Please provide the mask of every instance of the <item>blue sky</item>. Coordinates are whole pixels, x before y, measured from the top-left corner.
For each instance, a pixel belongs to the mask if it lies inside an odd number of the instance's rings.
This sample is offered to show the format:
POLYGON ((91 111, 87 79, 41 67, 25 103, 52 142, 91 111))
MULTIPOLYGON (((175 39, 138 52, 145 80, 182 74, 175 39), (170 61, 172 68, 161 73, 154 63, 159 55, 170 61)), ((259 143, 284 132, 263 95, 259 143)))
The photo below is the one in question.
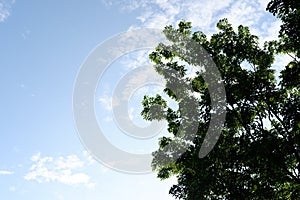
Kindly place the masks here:
MULTIPOLYGON (((190 21, 197 28, 210 35, 216 31, 215 26, 218 19, 227 17, 235 28, 240 24, 250 26, 252 32, 265 40, 275 39, 281 23, 270 14, 264 11, 268 1, 256 0, 249 2, 241 0, 193 0, 189 1, 179 0, 170 1, 158 0, 133 0, 129 1, 117 0, 92 0, 85 2, 77 0, 69 1, 65 0, 61 1, 51 0, 38 1, 0 0, 0 66, 1 72, 0 85, 2 93, 0 101, 1 118, 0 135, 0 195, 2 199, 31 199, 68 199, 101 199, 105 200, 126 199, 174 199, 168 195, 168 191, 174 180, 161 181, 155 178, 155 174, 139 175, 122 174, 105 167, 98 163, 88 154, 78 138, 73 118, 72 101, 73 88, 76 77, 81 65, 90 53, 97 45, 113 35, 132 29, 148 27, 153 28, 162 28, 169 23, 175 25, 181 18, 190 21)), ((108 133, 121 134, 112 119, 111 93, 116 84, 116 77, 113 70, 107 72, 103 88, 99 87, 95 94, 96 103, 95 107, 99 116, 99 121, 108 133)), ((157 137, 148 141, 146 149, 139 139, 134 145, 126 145, 123 134, 119 140, 117 136, 110 141, 129 151, 151 151, 156 147, 157 137)), ((141 54, 134 58, 121 60, 117 63, 123 71, 133 70, 126 65, 134 65, 145 61, 145 57, 141 54)), ((131 118, 140 122, 139 114, 141 107, 137 102, 141 98, 135 97, 130 109, 131 118)), ((288 61, 287 56, 278 56, 273 67, 277 67, 288 61)), ((140 90, 140 96, 149 90, 140 90)))

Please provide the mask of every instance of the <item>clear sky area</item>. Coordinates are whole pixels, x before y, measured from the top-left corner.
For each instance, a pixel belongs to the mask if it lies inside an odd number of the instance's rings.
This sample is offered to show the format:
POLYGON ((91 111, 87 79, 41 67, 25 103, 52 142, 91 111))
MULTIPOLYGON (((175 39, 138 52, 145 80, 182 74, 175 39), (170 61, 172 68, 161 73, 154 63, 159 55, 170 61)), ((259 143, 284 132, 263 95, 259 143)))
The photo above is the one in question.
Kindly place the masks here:
MULTIPOLYGON (((116 34, 141 28, 157 28, 162 29, 167 25, 175 25, 182 19, 191 22, 195 30, 201 30, 209 36, 216 32, 216 24, 219 19, 226 17, 235 28, 242 24, 250 27, 251 32, 261 37, 261 42, 276 39, 281 23, 265 10, 268 1, 262 0, 245 1, 241 0, 176 0, 172 1, 160 0, 92 0, 86 1, 72 0, 46 0, 40 1, 26 0, 0 0, 0 89, 1 93, 0 104, 1 117, 0 122, 0 199, 7 200, 97 200, 133 200, 137 199, 150 200, 170 200, 174 198, 168 194, 169 188, 176 182, 175 178, 162 181, 156 178, 156 173, 134 175, 115 171, 94 160, 79 138, 74 118, 72 101, 75 81, 81 67, 94 48, 116 34)), ((157 146, 159 135, 147 140, 126 139, 127 135, 121 132, 113 119, 111 98, 113 91, 123 74, 148 61, 146 55, 138 54, 120 59, 112 64, 110 69, 106 71, 95 92, 95 111, 99 123, 111 143, 126 151, 151 153, 157 146)), ((139 115, 142 108, 140 102, 144 94, 163 89, 157 87, 150 89, 139 89, 129 102, 128 113, 133 121, 146 124, 139 115)), ((277 56, 274 68, 287 62, 288 58, 284 56, 277 56)))

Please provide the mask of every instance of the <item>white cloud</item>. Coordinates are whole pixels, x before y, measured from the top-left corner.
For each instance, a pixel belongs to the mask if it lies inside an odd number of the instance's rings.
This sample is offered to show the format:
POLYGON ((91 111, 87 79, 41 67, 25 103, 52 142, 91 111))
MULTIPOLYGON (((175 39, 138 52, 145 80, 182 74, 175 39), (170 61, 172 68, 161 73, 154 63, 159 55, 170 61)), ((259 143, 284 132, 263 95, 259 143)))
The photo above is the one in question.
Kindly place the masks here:
POLYGON ((0 170, 0 175, 11 175, 15 173, 12 171, 4 170, 0 170))
POLYGON ((84 162, 77 157, 77 155, 70 155, 65 157, 61 156, 57 158, 51 157, 41 157, 41 153, 37 153, 30 158, 33 163, 28 172, 24 177, 24 179, 29 181, 32 180, 39 182, 37 183, 52 182, 59 182, 63 184, 70 185, 84 185, 89 188, 93 188, 96 184, 92 182, 91 183, 89 175, 78 171, 84 167, 84 162))
POLYGON ((0 23, 6 20, 10 15, 10 8, 13 3, 14 5, 14 0, 0 0, 0 23))
POLYGON ((152 50, 151 51, 147 50, 149 51, 139 51, 133 52, 129 54, 124 55, 121 61, 120 62, 125 68, 126 69, 130 70, 134 69, 138 67, 150 65, 149 54, 150 54, 152 50))
POLYGON ((127 81, 126 85, 124 85, 122 90, 122 94, 118 94, 122 97, 119 99, 125 100, 125 101, 129 100, 136 90, 143 87, 151 85, 155 85, 159 86, 164 87, 165 83, 165 81, 162 76, 158 75, 154 68, 150 66, 146 66, 143 68, 140 69, 142 70, 135 71, 132 73, 128 73, 127 77, 127 81))
POLYGON ((134 115, 135 111, 135 108, 131 107, 130 109, 129 107, 128 116, 129 114, 129 118, 132 122, 136 116, 137 117, 138 116, 134 115))
POLYGON ((192 0, 188 1, 184 0, 173 0, 172 2, 165 0, 132 0, 129 2, 125 0, 105 0, 106 4, 109 6, 117 6, 124 10, 131 11, 139 9, 140 15, 137 17, 138 23, 130 27, 139 27, 162 28, 170 24, 177 25, 179 21, 183 19, 187 21, 191 21, 193 26, 198 30, 200 30, 209 35, 216 31, 216 24, 220 18, 228 18, 230 23, 236 28, 240 25, 249 26, 252 31, 259 36, 262 36, 263 41, 277 38, 277 33, 280 22, 274 17, 266 11, 266 7, 269 1, 270 0, 253 0, 255 1, 233 0, 192 0))
POLYGON ((264 13, 265 12, 261 7, 259 3, 255 1, 236 1, 236 2, 232 4, 228 10, 222 15, 220 15, 220 18, 228 18, 229 22, 233 24, 233 26, 237 27, 241 24, 245 26, 252 26, 256 24, 260 19, 264 13))
POLYGON ((99 96, 98 101, 102 106, 105 110, 110 111, 112 110, 112 97, 111 97, 107 95, 104 95, 100 97, 99 96))
POLYGON ((8 10, 4 7, 3 3, 0 2, 0 22, 3 22, 10 14, 8 10))
POLYGON ((88 165, 91 165, 95 163, 96 161, 88 151, 83 151, 83 154, 86 158, 88 162, 88 165))
POLYGON ((27 39, 31 32, 27 27, 26 27, 24 31, 21 35, 23 39, 27 39))
POLYGON ((259 36, 261 40, 266 41, 270 41, 276 39, 277 39, 279 33, 280 27, 282 24, 282 22, 280 21, 274 21, 270 23, 263 22, 261 26, 261 30, 265 30, 264 31, 260 31, 257 35, 259 36))
POLYGON ((220 18, 227 18, 236 30, 239 25, 249 26, 251 33, 257 35, 260 39, 260 46, 262 46, 264 42, 277 39, 279 30, 280 30, 281 21, 276 18, 270 13, 266 11, 267 4, 269 3, 269 0, 255 0, 251 1, 237 0, 192 0, 188 1, 184 0, 173 0, 172 2, 165 0, 133 0, 129 1, 123 0, 106 0, 107 5, 121 7, 121 9, 129 11, 137 10, 141 12, 137 18, 138 23, 137 23, 131 27, 141 27, 162 28, 169 24, 173 25, 177 25, 179 21, 183 19, 192 22, 193 27, 197 30, 203 31, 206 35, 210 36, 217 31, 216 24, 220 18))

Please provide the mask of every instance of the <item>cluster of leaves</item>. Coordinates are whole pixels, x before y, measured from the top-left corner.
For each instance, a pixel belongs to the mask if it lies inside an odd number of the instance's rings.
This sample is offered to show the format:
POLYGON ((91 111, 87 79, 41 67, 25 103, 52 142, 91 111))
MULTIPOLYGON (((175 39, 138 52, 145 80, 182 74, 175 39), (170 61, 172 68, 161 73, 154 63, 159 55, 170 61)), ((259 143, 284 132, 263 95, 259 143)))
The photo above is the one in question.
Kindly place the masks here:
POLYGON ((273 0, 268 4, 267 9, 270 12, 274 15, 278 17, 283 23, 281 26, 281 29, 279 33, 280 39, 278 47, 278 50, 282 51, 295 53, 298 58, 300 57, 300 50, 299 52, 300 40, 300 1, 296 0, 273 0))
POLYGON ((161 96, 151 97, 145 96, 143 103, 144 109, 141 115, 148 120, 167 120, 170 137, 164 137, 160 139, 160 149, 153 153, 153 167, 158 173, 158 178, 165 179, 176 173, 178 180, 178 184, 172 187, 169 192, 178 199, 295 199, 300 196, 300 66, 299 61, 300 43, 299 22, 300 12, 298 0, 273 0, 269 4, 267 9, 282 20, 283 24, 281 28, 279 41, 266 42, 263 48, 258 45, 258 37, 251 34, 248 27, 239 26, 236 33, 226 19, 220 20, 217 25, 219 32, 215 34, 209 39, 201 32, 192 32, 190 22, 181 21, 178 28, 167 26, 164 32, 171 45, 159 44, 155 51, 150 54, 150 58, 155 64, 156 71, 166 79, 166 86, 165 93, 178 102, 179 110, 174 110, 167 106, 166 102, 161 96), (198 154, 209 126, 212 112, 210 92, 208 84, 203 80, 206 75, 205 70, 199 70, 194 77, 187 76, 185 63, 189 65, 205 65, 205 60, 200 46, 204 48, 214 61, 221 75, 226 92, 226 120, 216 147, 205 157, 200 160, 198 154), (280 77, 275 78, 274 72, 271 68, 277 53, 288 53, 294 58, 281 72, 280 77), (180 144, 184 141, 188 146, 184 152, 178 156, 178 149, 183 148, 180 144), (188 124, 188 128, 181 128, 181 124, 188 124), (191 104, 190 109, 186 112, 187 104, 191 104), (189 132, 195 131, 196 135, 191 136, 189 132), (198 96, 191 95, 198 92, 198 96))

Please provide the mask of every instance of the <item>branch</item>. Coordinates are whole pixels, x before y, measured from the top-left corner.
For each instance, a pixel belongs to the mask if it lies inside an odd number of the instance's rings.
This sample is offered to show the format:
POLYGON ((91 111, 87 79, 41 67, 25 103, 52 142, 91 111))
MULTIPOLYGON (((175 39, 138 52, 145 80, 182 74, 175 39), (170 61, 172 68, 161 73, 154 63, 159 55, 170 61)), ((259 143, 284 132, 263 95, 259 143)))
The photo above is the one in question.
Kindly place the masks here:
POLYGON ((298 62, 297 58, 294 56, 293 56, 289 53, 287 53, 288 55, 296 61, 298 62))
POLYGON ((295 148, 295 144, 293 143, 291 138, 289 134, 288 133, 290 132, 285 125, 283 121, 271 107, 267 102, 268 109, 269 107, 269 113, 271 110, 271 112, 275 117, 282 125, 287 134, 288 138, 287 139, 288 143, 292 145, 293 148, 292 148, 296 158, 299 164, 300 162, 300 156, 298 152, 295 148))

